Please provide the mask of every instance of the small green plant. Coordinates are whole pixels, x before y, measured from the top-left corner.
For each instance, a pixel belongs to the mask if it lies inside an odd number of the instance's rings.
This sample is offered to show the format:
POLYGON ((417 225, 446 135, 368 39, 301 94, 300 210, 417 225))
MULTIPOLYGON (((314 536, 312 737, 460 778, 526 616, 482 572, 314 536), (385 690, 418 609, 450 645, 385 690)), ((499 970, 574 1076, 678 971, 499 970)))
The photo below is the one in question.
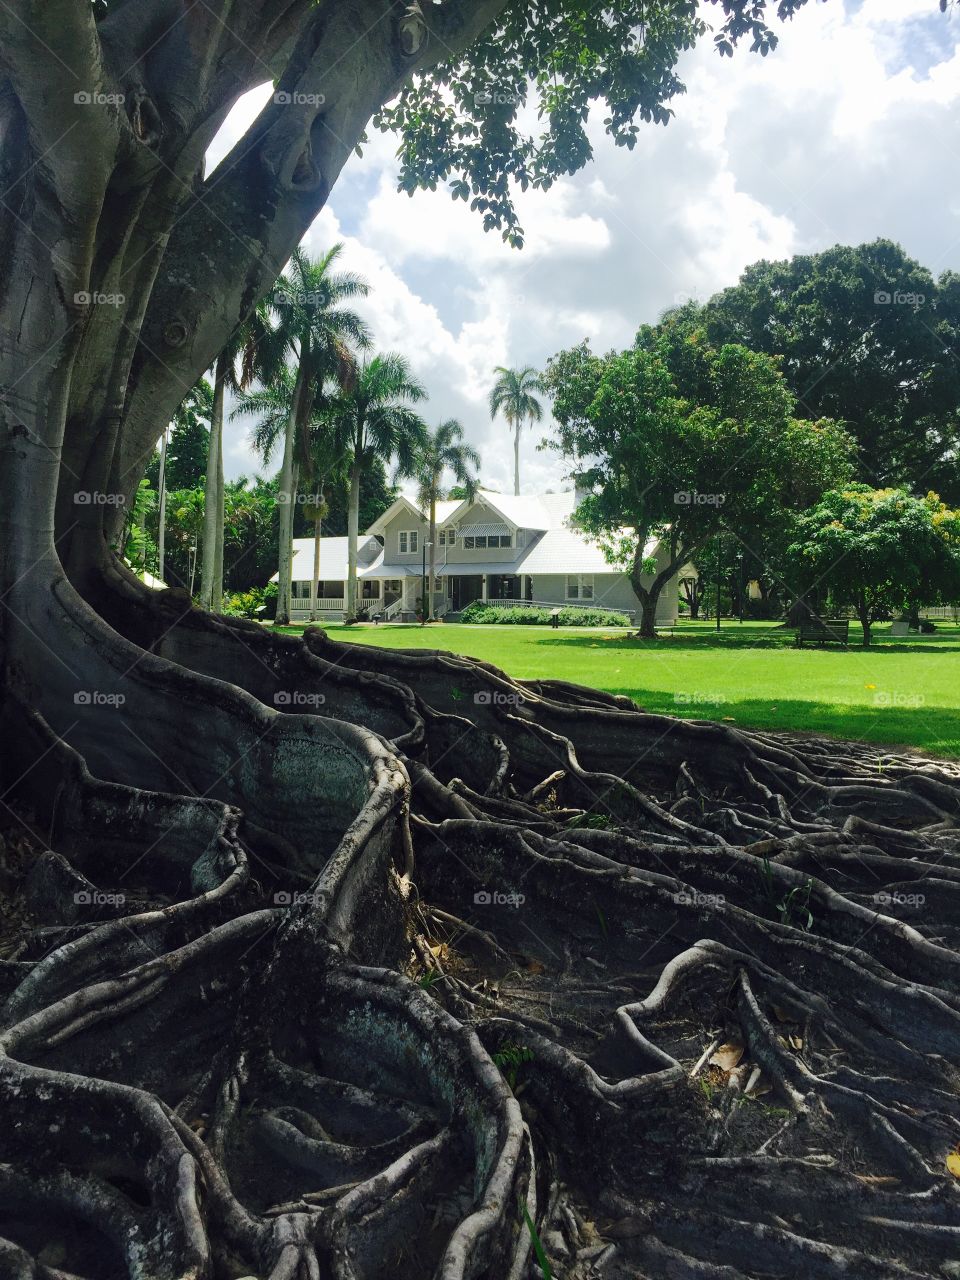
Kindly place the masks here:
POLYGON ((431 970, 420 977, 417 984, 424 990, 429 990, 441 980, 441 974, 436 970, 431 970))
POLYGON ((783 896, 779 897, 779 888, 774 878, 769 858, 764 857, 761 861, 759 873, 764 894, 771 912, 785 925, 809 931, 813 925, 813 915, 809 906, 813 885, 809 879, 802 885, 795 885, 783 896))
POLYGON ((530 1233, 535 1256, 544 1280, 553 1280, 553 1272, 535 1225, 525 1203, 521 1200, 520 1205, 523 1218, 530 1233))
POLYGON ((533 1061, 534 1055, 530 1049, 523 1045, 507 1044, 493 1055, 493 1060, 504 1076, 511 1090, 515 1090, 520 1069, 524 1064, 533 1061))
POLYGON ((567 821, 566 826, 570 829, 586 828, 595 829, 607 829, 610 825, 610 820, 607 815, 590 812, 585 812, 576 815, 567 821))
POLYGON ((595 903, 595 908, 599 923, 601 935, 606 942, 609 936, 605 914, 600 906, 595 903))
POLYGON ((772 1118, 777 1117, 787 1117, 793 1114, 788 1108, 777 1106, 766 1102, 762 1099, 750 1094, 743 1094, 738 1097, 737 1102, 738 1107, 742 1106, 748 1102, 759 1108, 766 1114, 772 1118))

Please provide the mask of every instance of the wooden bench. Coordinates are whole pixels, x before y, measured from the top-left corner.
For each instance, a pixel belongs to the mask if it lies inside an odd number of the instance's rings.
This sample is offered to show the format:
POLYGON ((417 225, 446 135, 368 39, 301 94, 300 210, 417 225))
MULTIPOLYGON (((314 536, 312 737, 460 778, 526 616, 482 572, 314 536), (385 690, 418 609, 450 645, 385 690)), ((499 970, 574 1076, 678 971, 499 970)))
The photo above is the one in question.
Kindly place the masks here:
POLYGON ((802 647, 805 641, 818 644, 835 643, 847 646, 849 642, 849 619, 834 619, 830 620, 818 620, 801 623, 797 629, 797 647, 802 647))

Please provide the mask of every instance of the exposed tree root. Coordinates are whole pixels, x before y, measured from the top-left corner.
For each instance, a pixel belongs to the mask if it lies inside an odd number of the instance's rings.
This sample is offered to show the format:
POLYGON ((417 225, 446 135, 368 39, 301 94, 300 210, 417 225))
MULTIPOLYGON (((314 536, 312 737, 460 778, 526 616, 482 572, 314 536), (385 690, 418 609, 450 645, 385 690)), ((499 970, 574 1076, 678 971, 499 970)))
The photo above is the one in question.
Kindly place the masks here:
POLYGON ((65 715, 66 677, 28 712, 11 691, 3 708, 5 826, 20 823, 34 863, 18 866, 9 894, 25 905, 20 933, 0 971, 0 1277, 95 1280, 117 1277, 512 1280, 539 1275, 542 1248, 556 1277, 884 1277, 949 1276, 960 1238, 960 1186, 944 1162, 960 1141, 960 769, 827 740, 790 738, 644 714, 623 700, 556 682, 515 682, 488 665, 439 653, 395 653, 172 612, 121 577, 94 600, 121 639, 61 591, 59 624, 71 642, 92 645, 127 702, 92 714, 65 715), (141 744, 124 753, 126 725, 141 744))

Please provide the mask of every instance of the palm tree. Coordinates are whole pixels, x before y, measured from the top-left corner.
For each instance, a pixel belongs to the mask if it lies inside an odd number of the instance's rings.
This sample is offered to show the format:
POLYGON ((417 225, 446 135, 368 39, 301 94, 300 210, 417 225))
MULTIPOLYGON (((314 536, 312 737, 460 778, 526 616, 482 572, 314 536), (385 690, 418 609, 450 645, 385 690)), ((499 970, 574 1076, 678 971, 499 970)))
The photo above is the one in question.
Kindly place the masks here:
MULTIPOLYGON (((316 620, 320 549, 321 525, 328 508, 325 491, 328 484, 345 478, 349 446, 342 417, 334 411, 328 389, 339 386, 339 381, 331 378, 320 385, 309 423, 296 433, 294 463, 297 476, 309 479, 315 491, 306 497, 304 515, 314 524, 315 532, 313 583, 310 598, 310 620, 316 620)), ((288 366, 282 365, 269 384, 253 391, 239 391, 231 417, 254 416, 257 420, 250 439, 254 450, 267 465, 277 444, 286 440, 287 428, 294 410, 298 378, 288 366)))
POLYGON ((276 623, 289 622, 291 589, 293 519, 300 468, 308 462, 310 425, 326 379, 335 380, 345 392, 353 385, 355 366, 354 348, 368 348, 370 340, 367 324, 353 311, 338 305, 349 298, 367 295, 370 287, 355 273, 333 273, 332 268, 344 248, 338 242, 320 260, 311 260, 301 248, 296 250, 269 303, 276 318, 275 338, 296 363, 283 437, 283 456, 278 493, 280 508, 279 559, 279 584, 276 623))
POLYGON ((386 462, 395 457, 397 475, 408 476, 413 473, 417 457, 426 440, 426 428, 422 419, 409 405, 423 400, 427 392, 414 376, 406 359, 398 354, 377 355, 358 368, 354 388, 341 397, 336 410, 343 422, 350 448, 350 488, 348 512, 348 549, 347 620, 355 620, 357 596, 357 559, 359 512, 360 478, 364 466, 378 456, 386 462))
POLYGON ((499 376, 490 394, 489 405, 491 419, 495 418, 498 412, 503 412, 514 432, 514 494, 520 494, 519 468, 519 450, 520 434, 523 422, 529 418, 531 423, 540 421, 542 417, 542 406, 533 393, 544 391, 544 385, 538 372, 529 366, 519 370, 499 366, 494 370, 499 376))
POLYGON ((342 420, 328 413, 325 418, 317 418, 317 429, 310 440, 309 475, 314 491, 305 507, 304 515, 314 524, 314 543, 313 566, 310 599, 310 621, 318 621, 322 522, 329 511, 327 491, 329 485, 342 485, 346 479, 349 448, 344 436, 342 420))
POLYGON ((225 392, 228 387, 235 392, 245 390, 255 378, 269 376, 276 366, 279 357, 267 310, 261 303, 246 321, 239 325, 214 364, 214 382, 205 484, 204 517, 202 537, 201 606, 209 611, 220 612, 222 605, 223 577, 224 528, 223 424, 225 392), (237 361, 242 365, 238 374, 237 361))
POLYGON ((437 536, 436 523, 436 505, 441 493, 441 483, 445 472, 452 472, 463 492, 470 498, 474 496, 477 486, 476 472, 480 465, 480 456, 473 447, 463 443, 463 428, 457 420, 451 419, 443 422, 432 432, 428 432, 424 443, 417 455, 414 472, 418 487, 416 499, 421 510, 429 513, 429 576, 428 591, 424 598, 423 616, 429 621, 435 620, 435 604, 434 591, 437 536))

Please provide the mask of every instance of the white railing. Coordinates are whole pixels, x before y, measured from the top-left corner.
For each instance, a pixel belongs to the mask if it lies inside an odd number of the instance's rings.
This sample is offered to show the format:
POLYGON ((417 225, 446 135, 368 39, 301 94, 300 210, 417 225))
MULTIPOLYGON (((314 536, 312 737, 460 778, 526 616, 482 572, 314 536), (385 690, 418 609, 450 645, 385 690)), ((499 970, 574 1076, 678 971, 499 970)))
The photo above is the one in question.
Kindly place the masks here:
POLYGON ((932 620, 940 620, 957 622, 960 621, 960 605, 948 605, 946 606, 940 606, 921 608, 919 612, 921 618, 928 618, 932 620))
POLYGON ((384 621, 390 621, 403 609, 403 598, 400 596, 384 609, 382 615, 384 621))
MULTIPOLYGON (((331 612, 344 611, 346 606, 345 598, 331 598, 321 597, 316 600, 316 608, 318 612, 331 612)), ((311 601, 306 598, 299 597, 291 601, 291 613, 309 614, 311 610, 311 601)))

